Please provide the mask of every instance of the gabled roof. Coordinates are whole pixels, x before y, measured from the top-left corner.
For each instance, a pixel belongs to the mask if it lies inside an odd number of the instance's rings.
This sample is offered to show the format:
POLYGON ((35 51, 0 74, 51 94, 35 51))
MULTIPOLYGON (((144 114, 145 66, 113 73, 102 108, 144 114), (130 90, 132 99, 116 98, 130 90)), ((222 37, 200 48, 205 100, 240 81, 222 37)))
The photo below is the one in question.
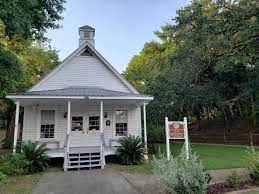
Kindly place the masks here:
POLYGON ((104 98, 111 99, 138 99, 147 100, 151 100, 154 98, 151 96, 138 94, 122 92, 103 89, 104 88, 92 87, 68 87, 68 88, 52 90, 38 91, 33 91, 21 93, 16 93, 8 94, 7 97, 10 98, 21 98, 33 96, 41 96, 42 98, 47 97, 62 97, 66 96, 73 97, 87 97, 90 99, 100 99, 104 98))
POLYGON ((76 56, 83 51, 83 50, 88 49, 113 73, 125 86, 129 88, 130 91, 136 94, 139 94, 137 90, 128 82, 126 80, 108 61, 89 43, 87 42, 86 41, 83 45, 78 48, 66 58, 63 60, 61 64, 56 67, 44 77, 36 84, 31 88, 27 91, 31 92, 37 86, 41 84, 51 76, 62 67, 67 63, 74 57, 76 56))
POLYGON ((84 29, 92 31, 95 31, 95 29, 87 25, 79 27, 79 29, 84 29))

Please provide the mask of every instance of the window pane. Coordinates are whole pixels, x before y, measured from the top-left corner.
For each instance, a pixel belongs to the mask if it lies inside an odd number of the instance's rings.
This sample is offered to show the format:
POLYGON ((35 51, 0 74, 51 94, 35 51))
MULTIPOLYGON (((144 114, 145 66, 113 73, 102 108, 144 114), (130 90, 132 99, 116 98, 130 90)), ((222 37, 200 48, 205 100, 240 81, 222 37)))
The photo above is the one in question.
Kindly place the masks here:
POLYGON ((89 128, 90 132, 92 130, 99 130, 100 117, 98 116, 89 116, 89 128))
POLYGON ((72 119, 71 130, 74 131, 82 131, 83 129, 83 117, 81 116, 76 116, 78 117, 73 116, 72 119))
POLYGON ((40 138, 54 138, 55 119, 55 110, 42 110, 41 113, 41 125, 40 138))
POLYGON ((117 110, 116 113, 116 136, 127 136, 128 131, 127 122, 127 111, 125 110, 117 110))

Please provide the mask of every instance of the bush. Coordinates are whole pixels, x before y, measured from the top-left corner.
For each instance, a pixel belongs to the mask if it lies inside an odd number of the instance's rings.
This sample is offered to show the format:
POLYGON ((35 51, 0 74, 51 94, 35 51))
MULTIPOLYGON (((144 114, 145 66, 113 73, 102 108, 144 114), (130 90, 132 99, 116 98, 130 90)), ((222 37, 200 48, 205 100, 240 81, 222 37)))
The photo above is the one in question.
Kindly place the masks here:
POLYGON ((145 152, 144 146, 140 137, 130 136, 132 135, 125 137, 124 137, 119 140, 120 145, 117 150, 118 157, 121 163, 124 164, 130 165, 135 164, 139 164, 143 163, 144 159, 144 150, 145 152))
POLYGON ((0 172, 0 186, 7 183, 8 179, 6 175, 0 172))
POLYGON ((149 144, 160 143, 164 142, 164 126, 160 126, 150 125, 147 128, 147 139, 149 144))
POLYGON ((46 143, 39 145, 39 143, 37 142, 30 142, 26 143, 22 143, 21 148, 21 153, 26 159, 29 163, 28 168, 28 172, 31 173, 40 172, 44 170, 44 169, 48 167, 48 158, 46 154, 47 149, 48 150, 46 146, 46 143))
POLYGON ((239 183, 239 179, 240 179, 237 173, 236 172, 232 172, 231 174, 226 177, 226 180, 229 186, 233 188, 237 187, 238 183, 239 183))
POLYGON ((254 182, 258 180, 259 178, 259 152, 256 152, 254 148, 252 147, 248 148, 247 147, 245 158, 244 156, 243 162, 243 166, 249 171, 250 177, 253 181, 254 182))
POLYGON ((210 175, 206 171, 201 162, 196 154, 190 154, 190 159, 188 160, 185 159, 185 153, 183 149, 179 156, 173 158, 169 161, 163 157, 159 159, 155 158, 153 162, 154 170, 154 174, 158 182, 161 186, 163 190, 170 193, 193 194, 199 194, 206 193, 206 189, 208 184, 210 180, 210 175))
POLYGON ((1 172, 7 175, 18 175, 27 174, 28 172, 28 167, 29 163, 24 156, 24 155, 18 153, 16 154, 7 154, 0 157, 0 172, 1 172))

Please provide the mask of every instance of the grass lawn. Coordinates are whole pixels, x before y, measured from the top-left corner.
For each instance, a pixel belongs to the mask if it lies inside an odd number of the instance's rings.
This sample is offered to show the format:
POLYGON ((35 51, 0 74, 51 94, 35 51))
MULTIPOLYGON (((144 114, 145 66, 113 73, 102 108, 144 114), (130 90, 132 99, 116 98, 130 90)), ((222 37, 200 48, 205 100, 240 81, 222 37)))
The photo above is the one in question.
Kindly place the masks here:
MULTIPOLYGON (((191 149, 199 155, 204 165, 208 170, 223 169, 234 168, 238 168, 242 167, 242 159, 244 156, 246 148, 245 147, 237 146, 212 145, 200 144, 192 144, 191 149)), ((152 171, 152 166, 149 162, 148 164, 136 165, 114 165, 119 169, 131 172, 138 172, 151 173, 152 171)), ((172 155, 174 156, 178 155, 182 148, 183 144, 177 143, 171 143, 170 146, 172 155)), ((165 154, 165 144, 157 144, 156 146, 160 147, 161 152, 165 154)), ((150 156, 151 161, 152 160, 152 156, 150 156)))
POLYGON ((31 194, 32 190, 38 182, 44 173, 51 172, 55 172, 63 170, 60 168, 54 167, 50 167, 52 168, 48 168, 45 172, 28 175, 13 176, 9 177, 7 184, 1 185, 0 188, 0 193, 9 194, 31 194))

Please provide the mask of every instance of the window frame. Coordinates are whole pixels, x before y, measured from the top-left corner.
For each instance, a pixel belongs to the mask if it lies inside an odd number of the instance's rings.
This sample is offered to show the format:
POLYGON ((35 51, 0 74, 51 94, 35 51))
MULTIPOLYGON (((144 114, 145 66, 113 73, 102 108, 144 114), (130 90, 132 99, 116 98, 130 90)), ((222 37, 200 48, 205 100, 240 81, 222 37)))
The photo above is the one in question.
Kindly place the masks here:
POLYGON ((39 111, 39 115, 38 119, 39 118, 38 122, 39 122, 38 139, 41 140, 55 140, 56 136, 56 126, 57 110, 54 108, 55 109, 51 108, 40 108, 39 111), (42 122, 41 118, 42 120, 42 111, 54 111, 54 124, 47 124, 50 125, 54 125, 54 126, 53 129, 54 127, 53 137, 41 137, 41 129, 43 124, 40 122, 42 122))
POLYGON ((71 129, 69 129, 73 132, 79 131, 80 132, 84 131, 84 127, 85 123, 84 124, 85 120, 83 115, 72 115, 71 118, 71 129), (73 117, 82 117, 82 122, 81 120, 82 124, 82 130, 72 130, 73 124, 73 117))
POLYGON ((115 109, 114 116, 115 114, 114 118, 115 122, 114 123, 115 127, 114 125, 115 129, 115 136, 116 138, 120 138, 128 136, 129 132, 129 130, 128 125, 129 127, 128 118, 128 110, 124 109, 117 109, 116 111, 115 109), (122 118, 126 120, 126 122, 117 122, 117 111, 126 111, 126 118, 122 118), (121 126, 122 128, 126 127, 126 132, 124 131, 125 129, 120 129, 123 130, 122 135, 119 135, 117 132, 117 124, 123 125, 125 126, 121 126), (126 126, 125 125, 126 123, 126 126))
MULTIPOLYGON (((98 115, 88 115, 88 131, 96 131, 100 131, 100 116, 98 115), (99 117, 99 121, 98 119, 99 123, 98 125, 92 125, 90 126, 90 117, 99 117), (93 127, 95 126, 99 128, 94 130, 92 129, 90 130, 90 127, 93 127)), ((96 119, 95 121, 97 121, 96 119)))

